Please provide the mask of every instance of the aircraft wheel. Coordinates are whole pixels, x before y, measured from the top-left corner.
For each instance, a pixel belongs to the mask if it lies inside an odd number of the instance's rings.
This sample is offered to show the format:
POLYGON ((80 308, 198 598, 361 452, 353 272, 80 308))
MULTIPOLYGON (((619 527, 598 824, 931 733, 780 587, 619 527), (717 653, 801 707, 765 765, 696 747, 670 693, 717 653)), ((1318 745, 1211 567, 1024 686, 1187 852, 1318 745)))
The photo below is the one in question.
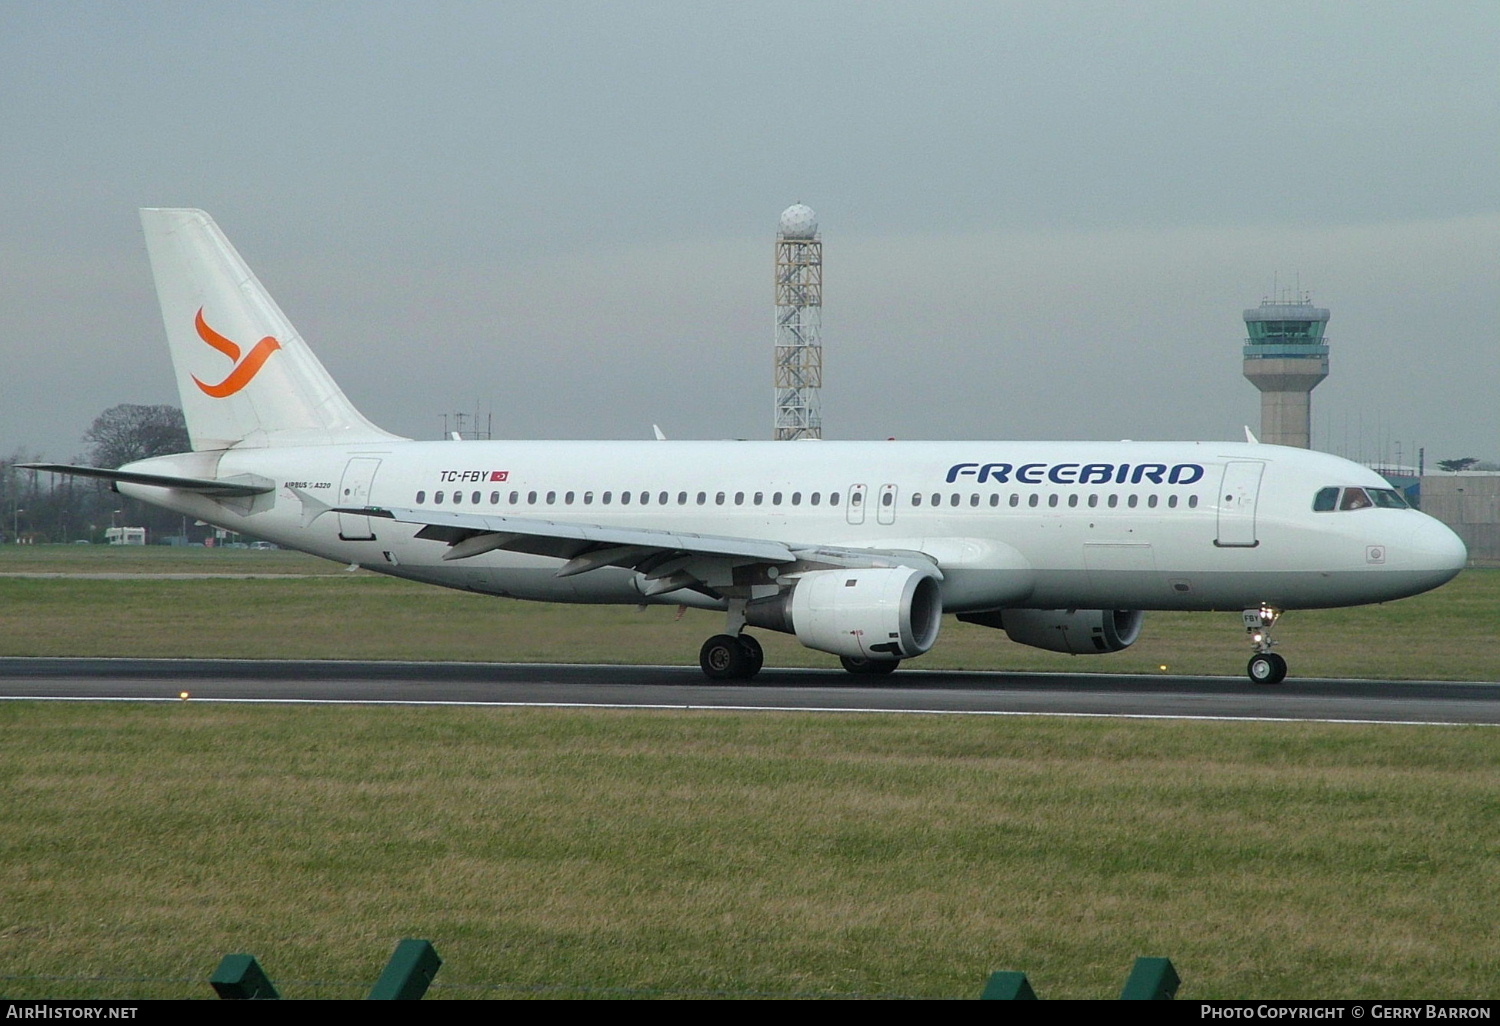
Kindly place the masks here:
POLYGON ((895 671, 901 660, 879 660, 850 657, 840 657, 841 664, 848 673, 859 675, 887 675, 895 671))
POLYGON ((1287 664, 1284 658, 1274 653, 1258 653, 1250 659, 1247 668, 1248 675, 1252 683, 1260 685, 1273 685, 1281 683, 1287 675, 1287 664))
POLYGON ((700 650, 700 667, 706 676, 714 680, 735 680, 747 678, 754 672, 751 652, 738 637, 727 635, 717 635, 708 639, 700 650))
POLYGON ((737 639, 744 650, 748 659, 747 669, 744 675, 745 678, 752 678, 762 669, 764 662, 764 653, 761 645, 755 637, 742 633, 737 639))

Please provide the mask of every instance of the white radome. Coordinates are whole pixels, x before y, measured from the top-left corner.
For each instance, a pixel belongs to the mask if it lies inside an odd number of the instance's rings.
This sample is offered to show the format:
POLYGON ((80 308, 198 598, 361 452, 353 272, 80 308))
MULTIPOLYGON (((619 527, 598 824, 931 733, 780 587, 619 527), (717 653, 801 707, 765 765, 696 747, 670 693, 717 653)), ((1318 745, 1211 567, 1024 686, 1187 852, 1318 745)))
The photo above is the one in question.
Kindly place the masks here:
POLYGON ((811 239, 817 234, 818 224, 815 212, 809 207, 799 203, 788 208, 780 215, 779 226, 780 233, 785 237, 795 239, 811 239))

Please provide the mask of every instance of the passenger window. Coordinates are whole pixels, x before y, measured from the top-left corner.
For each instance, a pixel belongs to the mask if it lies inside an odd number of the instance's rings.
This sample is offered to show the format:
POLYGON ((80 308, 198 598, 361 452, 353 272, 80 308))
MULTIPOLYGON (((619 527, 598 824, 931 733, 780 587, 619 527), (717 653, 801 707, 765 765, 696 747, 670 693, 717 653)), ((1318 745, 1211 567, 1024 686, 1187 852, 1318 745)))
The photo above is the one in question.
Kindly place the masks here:
POLYGON ((684 491, 679 491, 677 499, 677 505, 683 505, 687 504, 688 498, 688 493, 684 491))
POLYGON ((509 505, 517 505, 519 501, 519 491, 512 491, 509 496, 509 505))
POLYGON ((1174 494, 1168 497, 1168 508, 1176 508, 1178 504, 1178 496, 1174 494))
POLYGON ((800 506, 802 496, 800 492, 793 492, 791 496, 791 504, 794 506, 800 506))
POLYGON ((1087 503, 1090 508, 1095 508, 1098 504, 1098 494, 1089 494, 1087 503))
POLYGON ((1055 492, 1048 495, 1048 503, 1049 507, 1057 507, 1059 502, 1059 497, 1055 492))
POLYGON ((753 503, 755 506, 759 506, 763 504, 764 497, 764 493, 760 492, 756 492, 753 496, 753 503))
POLYGON ((1340 505, 1340 510, 1346 511, 1372 507, 1373 503, 1362 488, 1348 488, 1344 490, 1340 505))
POLYGON ((639 503, 643 505, 648 505, 650 500, 650 493, 646 491, 640 492, 639 503))
POLYGON ((623 491, 619 497, 622 505, 628 505, 631 501, 631 493, 627 491, 623 491))
POLYGON ((882 506, 889 507, 893 505, 894 499, 894 494, 888 491, 882 493, 881 500, 882 506))
POLYGON ((1018 493, 1014 493, 1010 495, 1009 504, 1012 507, 1018 507, 1020 502, 1020 497, 1018 493))
MULTIPOLYGON (((781 505, 783 497, 783 493, 779 492, 774 492, 772 498, 772 503, 775 507, 781 505)), ((856 494, 856 504, 858 499, 856 494)))
POLYGON ((425 491, 418 491, 416 494, 416 503, 420 505, 425 502, 425 491))
POLYGON ((913 493, 911 499, 911 505, 914 507, 919 507, 922 501, 920 493, 913 493))
POLYGON ((434 496, 434 503, 439 505, 443 503, 445 493, 442 491, 437 491, 434 496))
POLYGON ((1028 499, 1028 505, 1031 507, 1037 507, 1039 504, 1039 495, 1036 493, 1032 493, 1028 499))
POLYGON ((1148 507, 1153 509, 1157 507, 1159 499, 1157 495, 1153 493, 1148 498, 1148 507))
MULTIPOLYGON (((851 505, 859 506, 862 502, 863 493, 856 492, 851 494, 851 505)), ((779 503, 779 492, 778 497, 775 501, 779 503)))
POLYGON ((1068 496, 1068 504, 1070 508, 1078 506, 1078 495, 1075 493, 1068 496))
POLYGON ((980 498, 978 493, 971 493, 970 500, 970 507, 976 507, 979 505, 980 498))
POLYGON ((1113 508, 1117 507, 1118 503, 1118 497, 1115 493, 1108 496, 1107 503, 1108 507, 1113 508))
POLYGON ((989 505, 992 507, 998 507, 1000 498, 999 493, 991 493, 989 501, 989 505))
POLYGON ((586 491, 583 495, 583 503, 586 505, 591 505, 594 498, 594 493, 591 491, 586 491))
POLYGON ((959 493, 952 493, 950 497, 950 506, 956 507, 960 505, 961 497, 959 493))
POLYGON ((481 493, 475 490, 471 495, 471 503, 475 505, 479 504, 481 500, 481 493))
POLYGON ((815 492, 810 495, 810 505, 816 506, 820 504, 820 493, 815 492))
POLYGON ((573 504, 575 499, 575 493, 572 491, 567 491, 564 496, 564 502, 569 505, 573 504))
POLYGON ((840 497, 839 493, 835 492, 829 494, 828 505, 833 506, 839 505, 840 497))
POLYGON ((705 492, 700 491, 696 497, 696 504, 700 506, 705 505, 707 500, 707 496, 705 492))
POLYGON ((933 493, 931 497, 931 505, 936 507, 941 505, 941 496, 937 493, 933 493))
POLYGON ((490 493, 489 501, 491 505, 497 505, 500 501, 500 494, 497 490, 490 493))
POLYGON ((659 492, 658 501, 659 505, 666 505, 669 501, 669 493, 665 491, 659 492))
POLYGON ((612 496, 612 491, 604 491, 601 496, 601 504, 611 504, 612 496))
POLYGON ((1314 499, 1313 510, 1320 512, 1332 511, 1336 509, 1339 489, 1335 487, 1327 487, 1318 491, 1314 499))
POLYGON ((1188 502, 1188 508, 1197 508, 1199 501, 1198 497, 1196 494, 1189 497, 1188 502))
POLYGON ((556 491, 549 491, 546 496, 546 502, 549 506, 555 504, 556 500, 556 491))
POLYGON ((725 492, 716 492, 715 503, 721 506, 725 503, 725 492))
POLYGON ((1139 497, 1137 494, 1132 494, 1128 496, 1127 505, 1131 508, 1137 508, 1139 497))
POLYGON ((736 506, 744 505, 744 492, 735 492, 734 502, 736 506))

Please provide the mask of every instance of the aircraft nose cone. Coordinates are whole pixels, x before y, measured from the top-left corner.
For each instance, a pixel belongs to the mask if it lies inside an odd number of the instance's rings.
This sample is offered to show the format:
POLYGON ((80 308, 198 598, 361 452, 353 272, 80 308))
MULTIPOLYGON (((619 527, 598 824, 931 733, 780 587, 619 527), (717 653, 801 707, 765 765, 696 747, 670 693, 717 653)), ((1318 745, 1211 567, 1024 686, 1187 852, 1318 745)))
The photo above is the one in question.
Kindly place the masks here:
POLYGON ((1440 521, 1424 515, 1422 523, 1417 527, 1408 543, 1413 561, 1419 568, 1440 576, 1440 582, 1448 580, 1457 575, 1467 564, 1468 554, 1465 544, 1457 534, 1440 521))

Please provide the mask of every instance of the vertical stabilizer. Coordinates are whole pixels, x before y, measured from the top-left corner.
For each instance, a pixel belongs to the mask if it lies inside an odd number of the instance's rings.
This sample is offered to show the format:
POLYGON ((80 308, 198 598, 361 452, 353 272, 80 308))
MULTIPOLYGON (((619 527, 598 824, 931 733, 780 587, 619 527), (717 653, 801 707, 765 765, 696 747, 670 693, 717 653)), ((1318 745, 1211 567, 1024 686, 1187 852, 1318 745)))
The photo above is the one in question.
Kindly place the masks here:
POLYGON ((397 439, 371 424, 352 405, 212 219, 201 210, 149 208, 140 212, 186 422, 195 451, 242 447, 354 443, 397 439))

